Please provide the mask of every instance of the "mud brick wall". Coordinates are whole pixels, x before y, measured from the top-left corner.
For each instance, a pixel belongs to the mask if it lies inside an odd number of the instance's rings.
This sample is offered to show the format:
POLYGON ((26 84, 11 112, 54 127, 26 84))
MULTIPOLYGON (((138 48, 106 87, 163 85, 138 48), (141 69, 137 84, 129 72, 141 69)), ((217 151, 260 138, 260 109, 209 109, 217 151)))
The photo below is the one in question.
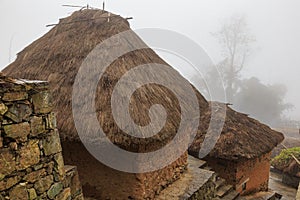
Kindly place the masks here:
POLYGON ((271 153, 268 153, 258 158, 246 160, 230 161, 225 160, 221 159, 211 158, 206 158, 208 165, 212 167, 214 171, 218 172, 219 175, 227 181, 227 183, 233 185, 236 189, 236 191, 243 195, 261 191, 268 191, 268 185, 270 166, 270 157, 271 153), (246 183, 246 188, 247 189, 243 190, 243 183, 246 183))
POLYGON ((236 190, 242 194, 249 194, 261 191, 266 191, 268 190, 268 186, 270 170, 270 161, 271 153, 267 153, 267 154, 261 156, 261 157, 245 161, 240 161, 238 165, 236 179, 238 180, 238 184, 236 186, 236 190), (242 183, 246 181, 246 190, 242 191, 242 183))
POLYGON ((74 199, 78 200, 83 199, 82 192, 77 172, 75 167, 64 166, 64 163, 58 130, 56 128, 56 119, 52 109, 51 98, 48 91, 48 82, 36 82, 20 80, 16 80, 1 77, 0 82, 0 200, 4 199, 17 200, 48 199, 67 200, 74 199))
POLYGON ((93 199, 133 199, 138 200, 155 198, 164 188, 171 184, 176 180, 180 178, 183 172, 186 171, 187 165, 187 152, 176 161, 164 168, 153 172, 139 174, 122 172, 106 166, 93 157, 85 148, 81 142, 69 141, 62 141, 63 155, 65 159, 65 163, 72 165, 76 164, 79 172, 79 175, 85 197, 89 197, 93 199))

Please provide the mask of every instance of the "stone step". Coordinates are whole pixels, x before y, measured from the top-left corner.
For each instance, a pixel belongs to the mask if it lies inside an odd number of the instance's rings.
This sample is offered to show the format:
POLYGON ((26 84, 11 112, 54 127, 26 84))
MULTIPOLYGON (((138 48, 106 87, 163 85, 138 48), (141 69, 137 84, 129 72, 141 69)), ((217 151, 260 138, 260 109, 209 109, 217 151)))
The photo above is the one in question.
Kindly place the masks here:
POLYGON ((202 169, 210 171, 212 171, 212 168, 208 166, 204 166, 206 167, 202 167, 202 169))
POLYGON ((239 197, 239 193, 237 191, 233 190, 230 192, 221 199, 224 200, 235 200, 239 197))
POLYGON ((217 190, 224 185, 226 181, 225 180, 225 179, 218 177, 216 181, 216 190, 217 190))
POLYGON ((201 160, 189 155, 188 157, 189 161, 188 165, 191 167, 203 168, 203 167, 207 165, 207 162, 203 160, 201 160))
MULTIPOLYGON (((188 199, 192 197, 194 195, 198 196, 198 194, 199 190, 201 195, 202 190, 206 190, 211 187, 212 184, 213 186, 214 172, 204 170, 200 168, 199 167, 202 162, 198 160, 196 160, 192 157, 189 156, 188 159, 188 170, 182 174, 181 178, 177 180, 161 191, 154 199, 157 200, 164 200, 168 199, 175 200, 188 199)), ((211 194, 210 192, 211 196, 213 196, 212 192, 211 194)), ((199 198, 202 199, 204 198, 199 198)))
POLYGON ((271 191, 265 192, 259 192, 252 195, 245 196, 241 196, 236 199, 238 200, 276 200, 282 198, 277 195, 280 195, 275 192, 270 190, 271 191))
POLYGON ((217 192, 216 195, 221 198, 222 198, 226 195, 233 190, 233 186, 231 185, 225 185, 221 187, 220 187, 217 192))

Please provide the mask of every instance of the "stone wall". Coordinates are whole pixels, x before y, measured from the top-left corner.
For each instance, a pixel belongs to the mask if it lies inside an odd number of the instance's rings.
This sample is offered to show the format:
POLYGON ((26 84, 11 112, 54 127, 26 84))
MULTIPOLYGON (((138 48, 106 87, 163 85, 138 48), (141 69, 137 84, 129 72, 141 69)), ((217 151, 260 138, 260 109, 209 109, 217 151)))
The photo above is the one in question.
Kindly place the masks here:
POLYGON ((0 200, 4 199, 17 200, 47 199, 68 200, 72 199, 79 200, 83 199, 82 192, 76 168, 68 166, 64 166, 62 151, 58 130, 56 128, 56 119, 52 109, 51 98, 48 91, 48 84, 45 82, 35 82, 19 80, 15 80, 8 78, 0 77, 0 200))

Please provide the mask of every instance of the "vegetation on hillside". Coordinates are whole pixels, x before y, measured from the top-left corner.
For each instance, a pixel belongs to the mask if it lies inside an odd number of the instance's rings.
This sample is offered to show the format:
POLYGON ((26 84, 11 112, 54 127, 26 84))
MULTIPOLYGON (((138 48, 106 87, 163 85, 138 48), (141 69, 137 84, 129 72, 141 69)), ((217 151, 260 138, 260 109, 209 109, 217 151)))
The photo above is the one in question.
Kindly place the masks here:
POLYGON ((291 148, 283 150, 282 150, 280 154, 273 159, 272 158, 271 165, 274 166, 276 169, 283 170, 289 167, 290 165, 294 160, 295 159, 291 156, 293 155, 298 159, 300 160, 300 147, 293 147, 295 148, 291 148))

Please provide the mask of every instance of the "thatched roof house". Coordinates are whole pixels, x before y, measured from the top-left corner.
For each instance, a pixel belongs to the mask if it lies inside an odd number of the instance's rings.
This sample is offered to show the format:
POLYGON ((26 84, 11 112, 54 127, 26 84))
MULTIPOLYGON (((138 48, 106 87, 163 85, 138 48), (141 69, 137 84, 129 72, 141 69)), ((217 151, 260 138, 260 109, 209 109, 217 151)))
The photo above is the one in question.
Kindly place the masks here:
MULTIPOLYGON (((270 165, 270 160, 271 152, 278 144, 282 142, 284 138, 283 134, 273 130, 269 127, 256 120, 251 118, 244 114, 236 112, 227 106, 226 119, 222 132, 214 148, 205 159, 208 163, 210 167, 218 173, 222 178, 226 179, 228 183, 232 184, 240 194, 248 194, 260 191, 264 191, 268 190, 268 185, 270 165)), ((201 123, 203 124, 200 128, 202 134, 198 134, 193 143, 189 149, 189 154, 197 156, 207 130, 211 113, 210 108, 205 115, 201 119, 201 123)), ((225 109, 221 105, 219 109, 225 109)))
MULTIPOLYGON (((256 158, 266 153, 268 153, 276 147, 284 138, 282 134, 261 123, 258 121, 249 117, 245 114, 234 111, 230 107, 226 106, 226 118, 223 130, 217 143, 214 148, 208 156, 216 158, 229 160, 250 159, 256 158)), ((209 123, 211 114, 211 110, 209 108, 206 113, 201 117, 201 123, 200 130, 202 134, 198 134, 189 150, 189 153, 195 156, 197 156, 205 135, 208 128, 209 123)), ((221 105, 219 109, 225 109, 221 105)))
MULTIPOLYGON (((42 37, 34 42, 19 53, 16 61, 4 69, 4 73, 14 77, 44 80, 49 81, 53 96, 53 101, 57 117, 57 125, 61 135, 64 159, 67 164, 76 163, 78 168, 85 195, 101 199, 110 198, 114 199, 119 198, 124 199, 129 198, 140 199, 151 198, 164 187, 180 177, 181 173, 187 168, 187 149, 185 149, 180 158, 166 167, 153 173, 139 174, 130 174, 112 169, 100 163, 88 152, 80 141, 74 123, 72 112, 72 87, 79 68, 90 52, 100 43, 114 35, 124 31, 130 30, 127 20, 119 16, 98 10, 84 10, 75 12, 69 17, 60 20, 59 24, 42 37)), ((181 111, 177 99, 171 91, 156 84, 143 86, 131 97, 130 115, 138 124, 146 125, 151 121, 147 114, 151 106, 155 104, 163 105, 167 113, 166 123, 158 135, 145 139, 130 136, 122 131, 117 125, 112 116, 111 100, 112 92, 117 82, 126 72, 135 67, 143 64, 154 63, 168 65, 151 48, 145 48, 127 53, 113 62, 99 81, 96 96, 96 109, 98 120, 104 131, 112 142, 126 150, 133 152, 147 152, 159 149, 173 139, 180 123, 180 117, 181 111)), ((196 93, 200 107, 206 108, 208 104, 200 93, 196 93)), ((131 45, 135 42, 143 43, 132 31, 133 39, 124 45, 131 45)), ((180 76, 178 72, 174 70, 171 74, 165 74, 165 80, 171 80, 173 74, 180 76)), ((80 92, 87 95, 86 87, 80 92)), ((99 80, 98 76, 92 79, 99 80)), ((186 96, 187 103, 190 97, 186 96)), ((104 55, 108 58, 111 55, 104 55)), ((162 157, 158 159, 167 159, 162 157)))
MULTIPOLYGON (((95 196, 99 198, 113 197, 115 195, 125 197, 129 193, 135 198, 150 198, 163 187, 159 182, 172 182, 172 177, 180 176, 177 172, 186 166, 186 155, 184 155, 169 167, 154 174, 146 174, 144 178, 134 176, 114 170, 102 165, 89 154, 80 142, 74 125, 72 111, 72 88, 77 72, 86 56, 100 43, 113 35, 130 29, 127 20, 119 16, 111 14, 109 23, 107 23, 107 13, 100 10, 85 10, 75 12, 69 17, 60 20, 59 24, 52 29, 45 35, 31 44, 18 54, 17 60, 2 71, 9 76, 20 78, 45 80, 49 81, 53 94, 53 99, 57 114, 58 125, 63 143, 64 156, 67 164, 77 164, 85 194, 91 194, 95 191, 95 196), (137 179, 149 187, 137 185, 128 188, 128 184, 134 185, 133 181, 137 179), (111 188, 115 192, 108 193, 111 188), (145 180, 150 183, 145 184, 145 180), (121 188, 119 192, 116 188, 121 188)), ((165 107, 168 115, 166 124, 159 134, 148 139, 140 139, 129 136, 119 129, 112 118, 110 104, 111 93, 118 80, 129 70, 139 65, 150 63, 168 64, 164 61, 151 49, 144 49, 131 52, 121 57, 111 64, 105 74, 99 81, 96 98, 96 108, 99 122, 111 141, 125 149, 135 152, 146 152, 158 149, 170 141, 176 132, 180 122, 180 108, 173 94, 167 89, 158 85, 149 85, 142 88, 132 96, 133 106, 131 112, 133 118, 141 125, 149 124, 149 117, 145 114, 151 105, 159 103, 165 107)), ((279 143, 283 140, 283 136, 255 120, 228 108, 225 125, 217 144, 208 157, 227 161, 235 163, 241 160, 247 160, 256 159, 268 153, 279 143)), ((188 151, 196 157, 209 123, 211 113, 209 104, 198 91, 195 89, 201 112, 200 124, 196 139, 188 151)))

